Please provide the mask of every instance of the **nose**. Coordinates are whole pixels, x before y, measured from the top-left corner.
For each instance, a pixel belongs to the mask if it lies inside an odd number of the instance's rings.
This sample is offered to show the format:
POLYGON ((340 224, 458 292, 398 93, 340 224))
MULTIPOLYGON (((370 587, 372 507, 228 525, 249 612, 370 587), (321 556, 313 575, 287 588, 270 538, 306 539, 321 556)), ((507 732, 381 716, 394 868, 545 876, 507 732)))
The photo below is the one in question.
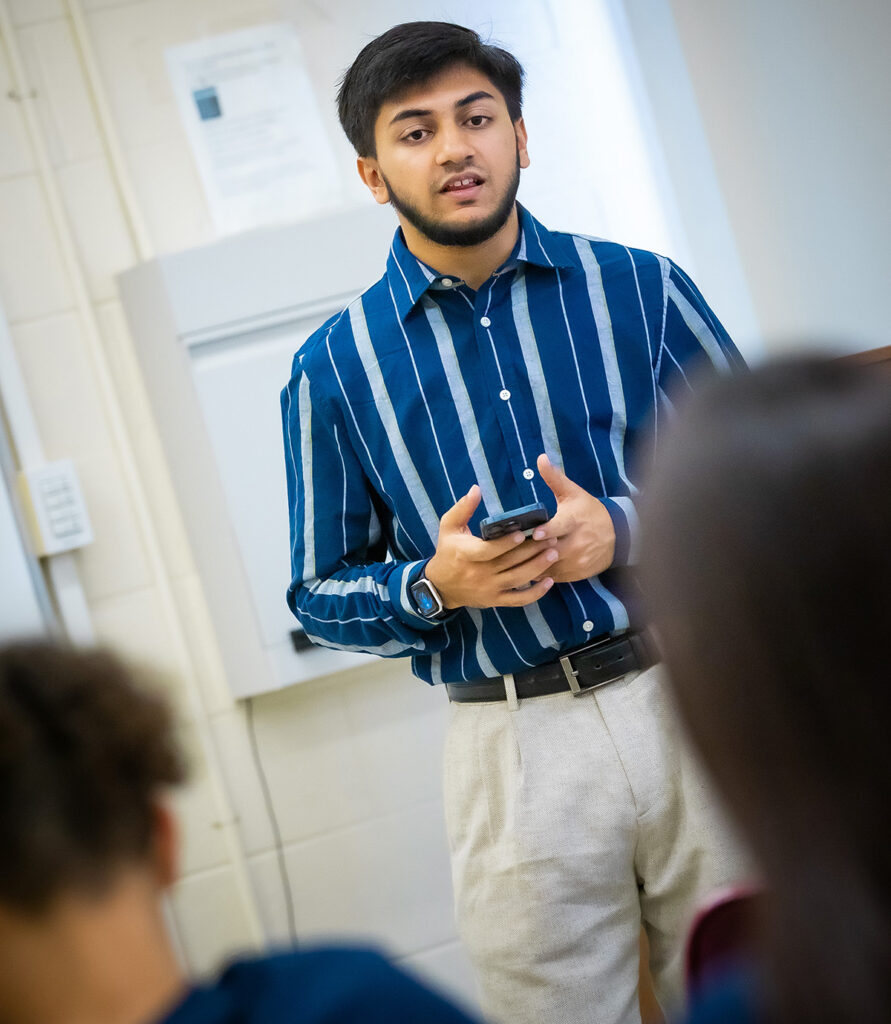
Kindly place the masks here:
POLYGON ((451 124, 440 128, 436 136, 438 145, 436 155, 437 163, 441 165, 452 164, 464 164, 474 156, 474 148, 471 141, 458 125, 451 124))

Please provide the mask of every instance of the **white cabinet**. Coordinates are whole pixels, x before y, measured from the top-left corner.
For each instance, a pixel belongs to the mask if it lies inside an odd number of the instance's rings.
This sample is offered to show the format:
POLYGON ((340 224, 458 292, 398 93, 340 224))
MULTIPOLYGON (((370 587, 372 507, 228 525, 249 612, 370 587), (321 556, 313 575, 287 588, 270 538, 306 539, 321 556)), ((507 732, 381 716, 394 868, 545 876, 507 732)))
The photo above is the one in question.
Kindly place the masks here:
POLYGON ((288 379, 293 354, 312 331, 382 274, 396 221, 390 211, 373 206, 309 222, 250 232, 185 252, 159 257, 120 275, 118 284, 233 691, 240 698, 361 665, 368 657, 313 647, 296 651, 293 633, 300 628, 284 602, 290 575, 287 504, 279 396, 288 379))

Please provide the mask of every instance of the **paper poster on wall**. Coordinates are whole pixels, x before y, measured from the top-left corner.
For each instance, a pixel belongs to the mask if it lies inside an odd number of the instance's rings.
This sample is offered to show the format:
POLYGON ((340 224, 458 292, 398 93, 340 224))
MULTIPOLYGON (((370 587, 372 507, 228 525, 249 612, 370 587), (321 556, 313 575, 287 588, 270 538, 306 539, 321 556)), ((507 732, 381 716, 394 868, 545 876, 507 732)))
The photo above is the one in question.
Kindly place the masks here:
POLYGON ((167 49, 165 56, 181 116, 207 197, 213 221, 220 234, 232 233, 266 224, 297 220, 330 209, 342 200, 341 181, 337 164, 325 130, 295 29, 287 23, 276 23, 211 37, 167 49))

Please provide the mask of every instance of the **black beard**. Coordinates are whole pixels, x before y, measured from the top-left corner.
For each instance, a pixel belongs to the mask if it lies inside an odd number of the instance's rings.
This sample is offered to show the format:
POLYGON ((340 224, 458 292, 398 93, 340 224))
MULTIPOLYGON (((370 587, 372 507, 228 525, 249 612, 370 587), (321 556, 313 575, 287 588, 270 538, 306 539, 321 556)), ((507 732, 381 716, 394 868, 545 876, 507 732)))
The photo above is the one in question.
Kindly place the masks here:
POLYGON ((520 164, 518 153, 514 174, 498 207, 483 221, 469 225, 449 225, 427 217, 408 201, 399 197, 381 171, 381 176, 388 190, 390 203, 413 227, 433 243, 444 246, 470 247, 483 243, 495 235, 506 223, 513 209, 520 181, 520 164))

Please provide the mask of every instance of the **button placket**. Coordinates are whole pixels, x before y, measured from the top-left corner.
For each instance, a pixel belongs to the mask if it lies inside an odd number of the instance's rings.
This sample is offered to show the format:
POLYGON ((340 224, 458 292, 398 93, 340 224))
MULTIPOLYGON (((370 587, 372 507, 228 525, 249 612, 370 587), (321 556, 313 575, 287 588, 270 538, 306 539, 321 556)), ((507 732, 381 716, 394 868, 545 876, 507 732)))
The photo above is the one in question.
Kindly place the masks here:
MULTIPOLYGON (((489 283, 487 296, 484 289, 480 290, 477 297, 478 301, 474 313, 477 323, 485 332, 477 331, 479 347, 485 351, 487 367, 491 367, 495 380, 495 391, 500 401, 495 403, 497 417, 506 445, 506 454, 510 464, 524 504, 536 499, 534 487, 529 486, 536 476, 535 471, 525 463, 535 454, 525 450, 529 443, 526 432, 521 430, 517 417, 520 413, 511 402, 512 398, 518 397, 516 390, 508 387, 504 377, 505 372, 509 372, 513 362, 521 358, 521 354, 508 345, 508 338, 502 340, 496 321, 500 314, 504 320, 504 311, 500 310, 493 316, 488 315, 494 288, 501 284, 496 280, 489 283)), ((511 320, 508 313, 507 322, 511 320)))

